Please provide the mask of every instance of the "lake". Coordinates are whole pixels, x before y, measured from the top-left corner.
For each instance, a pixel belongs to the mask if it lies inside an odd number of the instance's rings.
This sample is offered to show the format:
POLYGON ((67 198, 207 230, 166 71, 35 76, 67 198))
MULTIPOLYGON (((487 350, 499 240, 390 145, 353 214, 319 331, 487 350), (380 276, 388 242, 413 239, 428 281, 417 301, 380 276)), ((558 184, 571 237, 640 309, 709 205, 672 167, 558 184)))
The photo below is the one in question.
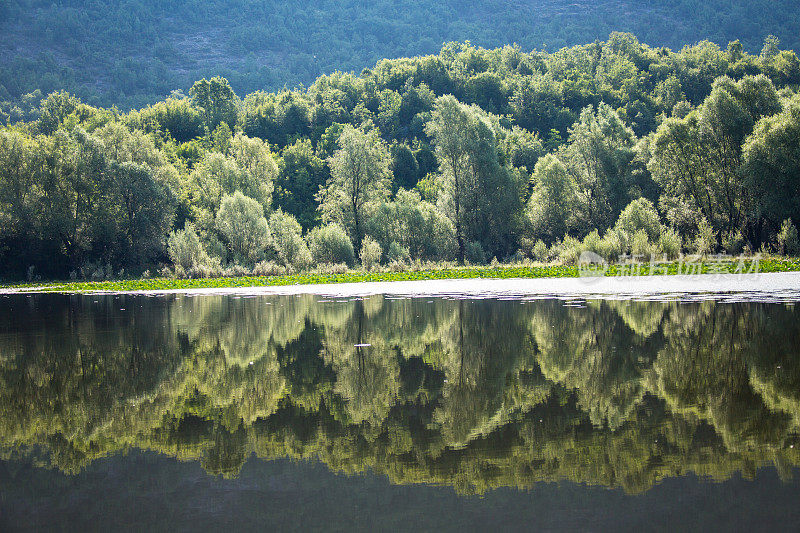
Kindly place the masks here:
POLYGON ((0 295, 0 529, 7 531, 45 529, 74 530, 318 529, 421 530, 522 529, 591 530, 755 530, 796 527, 800 514, 800 309, 791 301, 745 301, 723 297, 661 301, 559 299, 286 295, 225 295, 0 295))

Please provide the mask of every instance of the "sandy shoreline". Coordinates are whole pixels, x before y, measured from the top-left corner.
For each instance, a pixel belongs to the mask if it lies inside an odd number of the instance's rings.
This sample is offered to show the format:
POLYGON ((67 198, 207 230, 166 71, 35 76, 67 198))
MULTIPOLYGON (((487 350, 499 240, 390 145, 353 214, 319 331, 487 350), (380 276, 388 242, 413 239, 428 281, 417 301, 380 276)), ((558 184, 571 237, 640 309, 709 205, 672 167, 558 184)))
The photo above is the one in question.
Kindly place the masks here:
MULTIPOLYGON (((800 272, 743 275, 655 276, 626 277, 578 278, 498 279, 460 279, 304 285, 155 290, 149 291, 111 292, 117 294, 162 295, 173 294, 198 295, 287 295, 308 294, 339 297, 356 297, 380 294, 401 297, 447 296, 481 298, 594 298, 621 299, 712 299, 778 300, 795 301, 800 299, 800 272)), ((34 294, 32 290, 4 290, 0 294, 34 294)))

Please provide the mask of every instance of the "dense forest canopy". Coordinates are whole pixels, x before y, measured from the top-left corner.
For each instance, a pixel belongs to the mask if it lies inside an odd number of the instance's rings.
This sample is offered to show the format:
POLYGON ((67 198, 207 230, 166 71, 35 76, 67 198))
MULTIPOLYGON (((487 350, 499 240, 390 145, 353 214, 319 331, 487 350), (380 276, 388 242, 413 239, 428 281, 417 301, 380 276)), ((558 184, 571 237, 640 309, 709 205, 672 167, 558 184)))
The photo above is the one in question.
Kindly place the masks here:
POLYGON ((643 492, 665 478, 691 473, 716 480, 754 476, 759 468, 773 465, 787 479, 800 464, 800 365, 796 343, 800 328, 797 305, 588 301, 584 307, 553 300, 531 301, 392 299, 376 296, 356 302, 319 301, 318 295, 234 299, 226 296, 183 297, 106 296, 75 298, 49 295, 6 299, 0 313, 0 457, 33 456, 37 464, 75 473, 97 458, 136 447, 199 462, 213 475, 236 476, 249 456, 320 460, 333 470, 350 473, 370 471, 389 477, 394 483, 438 483, 471 493, 502 487, 531 488, 536 482, 567 480, 643 492))
POLYGON ((144 0, 78 1, 0 0, 0 100, 15 100, 39 88, 44 93, 64 89, 93 105, 116 105, 124 110, 158 101, 176 89, 186 91, 196 79, 223 74, 240 93, 312 83, 318 76, 338 70, 359 72, 380 59, 436 53, 444 42, 469 40, 485 48, 517 43, 524 50, 552 50, 605 38, 613 31, 630 31, 652 45, 676 48, 705 39, 723 46, 739 38, 748 52, 757 53, 768 34, 777 35, 788 49, 800 50, 800 7, 795 0, 663 0, 655 2, 640 0, 502 0, 433 2, 429 0, 327 1, 314 2, 261 0, 178 0, 171 2, 144 0))
POLYGON ((674 257, 680 253, 768 251, 799 254, 796 221, 800 220, 800 60, 770 35, 757 54, 748 53, 738 40, 722 48, 706 40, 678 51, 645 45, 631 34, 614 33, 605 41, 548 52, 525 52, 514 45, 489 50, 466 43, 448 43, 435 55, 380 61, 359 75, 337 72, 317 78, 308 88, 240 95, 224 77, 202 78, 187 91, 132 112, 90 106, 65 91, 27 98, 29 107, 8 110, 0 141, 0 277, 117 276, 120 269, 137 274, 168 262, 176 275, 208 276, 224 272, 261 274, 322 264, 368 265, 417 261, 486 262, 493 258, 573 261, 580 250, 592 250, 612 261, 622 255, 674 257))

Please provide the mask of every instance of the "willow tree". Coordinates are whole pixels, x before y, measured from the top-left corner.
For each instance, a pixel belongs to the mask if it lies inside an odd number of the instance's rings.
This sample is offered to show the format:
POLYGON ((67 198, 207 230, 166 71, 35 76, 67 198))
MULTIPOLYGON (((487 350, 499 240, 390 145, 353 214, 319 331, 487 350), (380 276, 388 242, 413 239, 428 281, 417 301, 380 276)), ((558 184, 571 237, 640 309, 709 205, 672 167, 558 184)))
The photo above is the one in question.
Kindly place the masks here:
POLYGON ((746 185, 754 194, 755 204, 758 215, 764 218, 775 231, 786 218, 798 219, 800 215, 800 188, 797 183, 800 172, 800 99, 796 98, 788 104, 783 112, 763 119, 758 123, 753 134, 747 140, 743 149, 744 177, 746 185))
POLYGON ((337 222, 347 229, 356 250, 360 250, 363 237, 365 222, 373 208, 389 196, 391 179, 390 166, 391 159, 385 143, 379 138, 377 130, 364 131, 348 125, 343 130, 338 141, 339 149, 328 159, 331 170, 331 176, 319 191, 318 198, 324 222, 337 222))
POLYGON ((455 97, 448 95, 437 100, 431 121, 426 125, 425 132, 433 138, 439 163, 438 187, 439 191, 439 206, 453 222, 458 249, 459 262, 463 263, 466 255, 466 246, 469 241, 478 242, 487 252, 504 254, 509 252, 521 209, 521 188, 517 173, 500 164, 496 127, 488 115, 475 106, 468 106, 459 102, 455 97))

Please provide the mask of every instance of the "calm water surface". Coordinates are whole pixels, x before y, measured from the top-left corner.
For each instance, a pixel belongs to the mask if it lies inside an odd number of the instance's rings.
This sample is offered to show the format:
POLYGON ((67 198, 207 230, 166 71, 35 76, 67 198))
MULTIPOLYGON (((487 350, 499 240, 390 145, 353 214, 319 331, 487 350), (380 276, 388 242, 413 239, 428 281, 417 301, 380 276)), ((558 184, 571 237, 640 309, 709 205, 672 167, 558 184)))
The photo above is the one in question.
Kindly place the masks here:
POLYGON ((521 300, 420 298, 327 299, 319 296, 17 296, 0 297, 0 530, 57 529, 63 530, 336 529, 399 529, 760 530, 797 528, 800 518, 800 309, 791 303, 521 300))

